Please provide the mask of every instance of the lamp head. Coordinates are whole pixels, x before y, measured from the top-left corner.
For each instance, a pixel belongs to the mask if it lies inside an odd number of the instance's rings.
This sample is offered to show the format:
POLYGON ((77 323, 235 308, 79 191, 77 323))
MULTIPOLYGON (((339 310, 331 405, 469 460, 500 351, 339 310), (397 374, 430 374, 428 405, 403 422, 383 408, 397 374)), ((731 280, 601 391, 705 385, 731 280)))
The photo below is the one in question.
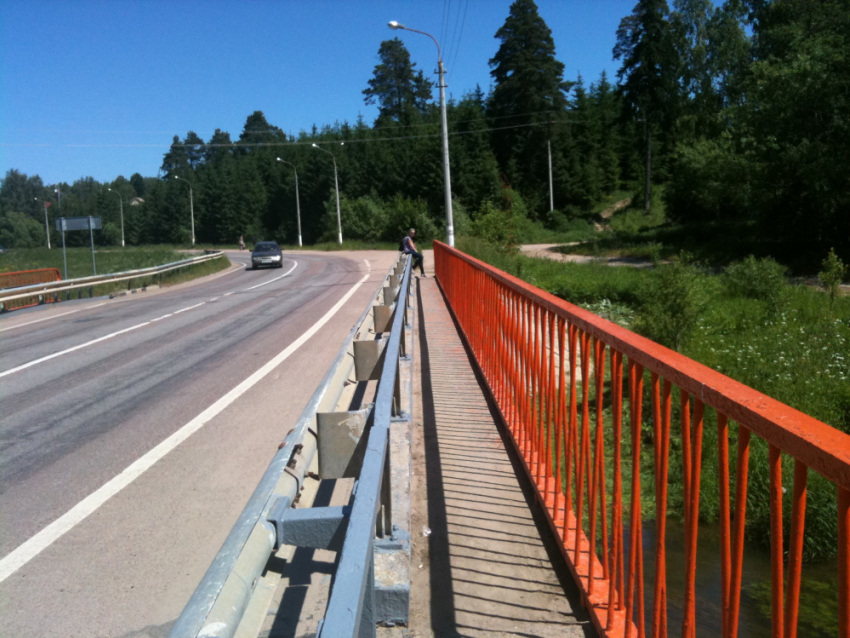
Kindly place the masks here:
POLYGON ((317 148, 319 148, 317 144, 316 143, 312 143, 312 147, 317 148))
POLYGON ((284 161, 279 157, 278 158, 277 156, 276 161, 282 162, 280 161, 284 161))
POLYGON ((401 24, 396 21, 390 21, 388 24, 389 27, 394 30, 402 29, 406 28, 401 24))

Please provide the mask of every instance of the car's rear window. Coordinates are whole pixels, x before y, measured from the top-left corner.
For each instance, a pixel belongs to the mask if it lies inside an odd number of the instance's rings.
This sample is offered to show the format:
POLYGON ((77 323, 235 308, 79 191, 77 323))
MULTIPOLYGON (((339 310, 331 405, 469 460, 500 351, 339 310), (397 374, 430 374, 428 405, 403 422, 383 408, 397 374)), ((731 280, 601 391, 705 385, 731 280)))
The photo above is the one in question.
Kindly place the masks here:
POLYGON ((277 250, 279 249, 277 244, 273 242, 261 242, 256 244, 254 250, 257 251, 264 251, 277 250))

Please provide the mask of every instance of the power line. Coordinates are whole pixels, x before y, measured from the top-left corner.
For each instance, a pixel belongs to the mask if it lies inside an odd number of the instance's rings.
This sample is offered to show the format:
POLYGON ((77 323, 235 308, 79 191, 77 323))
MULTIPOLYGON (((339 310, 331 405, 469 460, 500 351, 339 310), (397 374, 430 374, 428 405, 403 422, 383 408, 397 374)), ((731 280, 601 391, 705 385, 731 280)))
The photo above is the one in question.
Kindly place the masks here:
POLYGON ((466 3, 464 5, 462 18, 461 22, 460 31, 456 43, 456 48, 454 48, 454 56, 451 65, 449 66, 448 73, 451 74, 458 55, 462 38, 466 15, 469 3, 469 0, 466 0, 466 3))
MULTIPOLYGON (((203 144, 203 148, 223 148, 234 149, 257 148, 272 148, 302 146, 317 144, 337 144, 342 141, 347 145, 363 143, 390 141, 399 141, 440 137, 440 133, 430 134, 374 138, 335 140, 326 142, 313 139, 307 141, 260 143, 203 144)), ((49 143, 38 144, 18 143, 0 143, 0 147, 54 147, 77 148, 162 148, 163 144, 71 144, 49 143)), ((470 131, 459 131, 449 132, 450 136, 478 134, 485 134, 496 131, 543 126, 550 124, 556 126, 571 124, 583 124, 582 120, 561 120, 556 122, 536 122, 470 131)), ((200 146, 196 144, 171 144, 168 148, 194 148, 200 146)))

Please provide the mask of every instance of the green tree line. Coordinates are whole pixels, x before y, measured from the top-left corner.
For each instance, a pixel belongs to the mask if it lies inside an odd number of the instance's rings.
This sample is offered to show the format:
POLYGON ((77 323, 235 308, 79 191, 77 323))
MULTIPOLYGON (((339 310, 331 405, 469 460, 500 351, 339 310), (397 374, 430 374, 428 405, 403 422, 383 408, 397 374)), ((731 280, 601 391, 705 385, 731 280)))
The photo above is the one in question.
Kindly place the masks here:
MULTIPOLYGON (((466 86, 447 104, 453 195, 458 233, 470 232, 478 220, 512 206, 532 222, 559 231, 613 191, 632 190, 648 212, 654 187, 663 184, 668 218, 714 234, 749 232, 818 256, 832 246, 846 259, 850 250, 850 172, 850 0, 727 0, 721 4, 703 0, 640 0, 619 25, 613 55, 621 64, 616 78, 566 79, 549 28, 533 0, 516 0, 495 37, 490 90, 466 86), (552 168, 552 207, 549 188, 549 149, 552 168)), ((312 144, 333 153, 338 171, 344 237, 351 239, 396 241, 405 228, 415 224, 426 238, 440 234, 445 216, 439 110, 432 81, 417 68, 400 38, 381 42, 373 75, 362 92, 365 103, 378 106, 376 121, 334 122, 289 136, 257 110, 248 116, 237 139, 219 128, 206 141, 193 131, 174 136, 156 177, 133 176, 102 184, 90 178, 47 187, 40 178, 10 170, 0 184, 0 243, 19 247, 44 243, 44 201, 50 227, 56 215, 98 215, 105 221, 97 241, 106 245, 120 242, 119 194, 123 199, 127 243, 187 243, 190 237, 189 192, 191 184, 197 240, 204 243, 233 244, 240 236, 296 242, 295 173, 297 169, 304 241, 311 243, 335 238, 334 160, 312 144)))

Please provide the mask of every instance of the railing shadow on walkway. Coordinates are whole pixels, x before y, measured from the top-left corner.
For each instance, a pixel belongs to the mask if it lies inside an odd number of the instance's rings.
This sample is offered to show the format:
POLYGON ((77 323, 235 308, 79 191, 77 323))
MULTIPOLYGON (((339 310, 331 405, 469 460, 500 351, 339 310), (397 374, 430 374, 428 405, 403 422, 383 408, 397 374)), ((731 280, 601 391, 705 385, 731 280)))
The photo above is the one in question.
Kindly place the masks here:
MULTIPOLYGON (((580 595, 518 457, 466 344, 460 338, 456 320, 450 318, 463 349, 463 358, 473 371, 476 391, 486 399, 486 411, 478 415, 481 426, 495 423, 501 445, 510 465, 510 472, 495 468, 485 445, 470 455, 469 439, 445 432, 438 434, 437 414, 443 397, 436 398, 432 375, 452 374, 443 361, 435 361, 431 349, 443 344, 428 342, 428 327, 422 293, 422 280, 416 281, 419 352, 420 356, 425 468, 427 487, 430 571, 430 605, 431 629, 435 636, 450 638, 493 633, 495 621, 507 626, 536 624, 540 627, 551 626, 543 633, 561 632, 569 626, 588 637, 597 636, 582 605, 580 595), (549 561, 523 556, 519 547, 514 555, 487 547, 489 542, 528 545, 513 538, 522 535, 479 527, 478 521, 499 520, 513 529, 530 527, 526 518, 505 513, 505 509, 530 515, 549 561), (552 617, 553 610, 514 602, 518 595, 533 602, 535 594, 564 595, 572 613, 557 612, 553 621, 542 616, 552 617), (558 585, 509 573, 522 566, 549 570, 556 575, 558 585), (519 482, 522 498, 511 498, 496 481, 501 474, 519 482), (447 474, 462 472, 476 486, 474 497, 460 491, 466 484, 447 474), (472 535, 449 529, 451 516, 463 518, 464 524, 450 523, 473 531, 472 535), (494 510, 493 519, 485 516, 491 503, 494 510), (452 565, 453 559, 463 559, 464 566, 452 565), (489 534, 498 534, 499 538, 481 538, 489 534)), ((465 411, 456 415, 465 419, 464 433, 475 431, 475 418, 465 411)), ((498 631, 499 635, 538 636, 542 634, 523 632, 519 626, 510 631, 498 631)), ((453 389, 453 396, 463 398, 463 387, 459 382, 453 389)))

